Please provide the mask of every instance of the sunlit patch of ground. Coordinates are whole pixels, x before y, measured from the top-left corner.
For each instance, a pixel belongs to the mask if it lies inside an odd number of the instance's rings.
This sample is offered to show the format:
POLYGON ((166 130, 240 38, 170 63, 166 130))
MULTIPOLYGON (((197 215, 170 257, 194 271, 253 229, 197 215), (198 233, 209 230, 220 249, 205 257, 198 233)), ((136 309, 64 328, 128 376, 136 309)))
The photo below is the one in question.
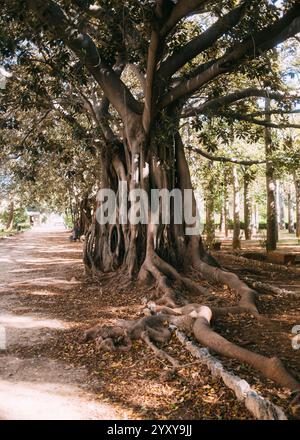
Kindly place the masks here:
POLYGON ((55 383, 13 382, 0 380, 0 419, 5 420, 74 420, 93 419, 104 420, 121 418, 118 414, 112 410, 111 406, 91 400, 90 396, 85 396, 83 392, 78 387, 69 385, 63 385, 59 383, 55 383))
POLYGON ((45 290, 45 289, 43 290, 32 290, 30 291, 30 295, 37 296, 56 296, 59 294, 56 292, 54 292, 50 290, 45 290))
POLYGON ((10 283, 7 286, 11 288, 14 287, 18 288, 23 287, 45 287, 54 286, 60 289, 62 289, 66 290, 74 288, 74 286, 80 284, 80 282, 75 280, 71 280, 69 281, 64 279, 52 277, 40 277, 38 278, 28 278, 26 281, 24 280, 16 282, 10 283))
POLYGON ((40 318, 35 315, 23 316, 18 316, 11 314, 7 314, 1 313, 0 318, 0 325, 6 328, 40 328, 61 329, 68 328, 69 325, 59 320, 55 319, 40 318))

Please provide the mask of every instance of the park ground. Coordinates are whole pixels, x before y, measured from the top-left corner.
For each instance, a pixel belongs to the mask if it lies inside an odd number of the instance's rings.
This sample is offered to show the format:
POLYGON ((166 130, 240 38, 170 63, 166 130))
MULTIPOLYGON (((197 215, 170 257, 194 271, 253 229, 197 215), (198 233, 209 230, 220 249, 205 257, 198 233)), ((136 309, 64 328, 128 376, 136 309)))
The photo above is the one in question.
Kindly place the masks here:
MULTIPOLYGON (((95 342, 81 343, 84 330, 97 323, 109 324, 120 318, 133 319, 142 316, 146 302, 153 297, 155 289, 142 289, 134 283, 128 283, 123 273, 91 280, 85 273, 82 261, 82 243, 69 242, 69 233, 61 229, 32 228, 32 230, 0 241, 0 327, 6 331, 6 350, 0 350, 0 419, 198 419, 252 419, 251 415, 220 380, 212 378, 208 370, 193 358, 188 355, 174 338, 167 349, 169 353, 181 361, 182 367, 175 376, 167 376, 168 364, 154 357, 148 347, 137 341, 129 353, 104 353, 96 351, 95 342)), ((267 318, 265 322, 258 322, 250 315, 244 314, 242 321, 237 316, 229 316, 218 321, 215 326, 222 335, 240 345, 269 356, 277 355, 300 380, 300 350, 294 350, 291 343, 293 326, 300 324, 300 273, 268 272, 262 271, 258 274, 248 273, 246 268, 235 265, 232 269, 243 275, 257 276, 260 281, 267 282, 299 293, 294 298, 268 295, 261 296, 258 303, 259 310, 267 318)), ((221 359, 226 367, 248 381, 253 388, 285 410, 288 416, 289 393, 261 377, 253 370, 232 360, 221 359)), ((234 304, 237 299, 235 294, 224 287, 211 286, 202 279, 197 280, 209 289, 210 294, 204 303, 216 305, 234 304)), ((300 254, 300 248, 295 240, 285 237, 281 247, 300 254)), ((194 296, 189 298, 193 302, 202 302, 194 296)), ((249 247, 257 248, 257 242, 249 247)))

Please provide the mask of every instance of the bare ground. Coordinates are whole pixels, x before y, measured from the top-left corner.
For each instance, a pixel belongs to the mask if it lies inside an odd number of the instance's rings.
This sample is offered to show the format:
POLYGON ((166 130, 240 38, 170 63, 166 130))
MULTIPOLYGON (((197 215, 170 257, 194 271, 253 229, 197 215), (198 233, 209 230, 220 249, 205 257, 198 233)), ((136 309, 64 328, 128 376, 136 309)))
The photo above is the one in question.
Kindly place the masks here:
MULTIPOLYGON (((211 378, 209 372, 181 348, 174 339, 167 351, 181 361, 183 367, 176 376, 166 379, 163 373, 168 371, 168 365, 158 359, 140 342, 136 342, 130 353, 97 353, 94 343, 82 344, 81 339, 83 330, 96 323, 113 323, 117 318, 133 319, 142 315, 143 303, 154 295, 154 290, 141 289, 133 283, 127 284, 122 274, 91 281, 84 274, 81 244, 68 242, 68 233, 61 231, 46 231, 41 228, 0 242, 0 325, 5 326, 7 337, 7 349, 0 352, 0 418, 8 419, 19 418, 61 418, 102 419, 125 418, 184 419, 250 419, 251 415, 244 407, 220 381, 211 378)), ((291 344, 291 328, 300 322, 300 297, 295 299, 276 298, 266 295, 259 301, 259 309, 270 319, 263 326, 249 315, 245 315, 238 322, 237 317, 230 316, 215 324, 218 331, 230 340, 267 355, 277 354, 291 370, 299 375, 300 367, 300 351, 293 350, 291 344)), ((258 391, 286 409, 289 401, 288 393, 258 376, 256 372, 233 361, 222 359, 226 366, 247 380, 258 391)), ((216 288, 198 279, 211 290, 205 304, 233 304, 236 300, 235 294, 222 287, 216 288)), ((277 284, 292 285, 295 291, 299 288, 295 279, 286 279, 286 275, 276 274, 277 284)), ((200 298, 190 297, 192 302, 201 302, 200 298)), ((235 266, 236 271, 245 270, 235 266)))
POLYGON ((6 330, 6 350, 0 350, 0 419, 116 419, 126 417, 125 411, 121 412, 113 406, 104 402, 96 395, 91 393, 86 369, 82 367, 73 367, 58 358, 52 359, 37 349, 44 344, 52 344, 61 332, 71 328, 73 323, 56 317, 42 309, 47 297, 55 298, 58 292, 51 289, 55 286, 62 293, 75 286, 76 282, 69 282, 66 264, 72 265, 74 269, 82 269, 78 257, 78 252, 70 246, 58 247, 55 255, 50 251, 54 241, 42 230, 35 230, 0 242, 0 326, 6 330), (21 352, 35 347, 39 352, 34 356, 23 356, 21 352))

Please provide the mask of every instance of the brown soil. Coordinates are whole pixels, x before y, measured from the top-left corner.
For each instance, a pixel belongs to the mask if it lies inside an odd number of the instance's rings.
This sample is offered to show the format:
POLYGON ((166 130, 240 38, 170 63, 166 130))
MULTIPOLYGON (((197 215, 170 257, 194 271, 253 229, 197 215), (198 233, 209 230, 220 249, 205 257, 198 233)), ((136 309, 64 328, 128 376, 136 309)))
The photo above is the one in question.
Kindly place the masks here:
MULTIPOLYGON (((18 414, 22 415, 23 395, 35 393, 36 385, 51 393, 67 396, 76 401, 83 399, 99 406, 98 411, 94 408, 81 414, 81 418, 114 418, 119 417, 165 419, 248 419, 252 418, 241 402, 237 402, 232 392, 225 387, 221 381, 212 379, 208 370, 183 350, 174 339, 168 347, 168 352, 181 361, 183 366, 178 375, 167 379, 163 373, 170 369, 166 363, 153 357, 153 353, 141 342, 136 342, 129 353, 97 353, 94 342, 82 344, 81 339, 84 330, 97 323, 114 323, 118 318, 133 319, 143 315, 143 303, 152 298, 156 291, 143 289, 133 283, 127 284, 124 274, 106 275, 100 280, 90 280, 85 276, 82 261, 82 244, 68 242, 68 233, 61 231, 47 231, 39 229, 0 242, 0 325, 7 327, 7 350, 0 352, 0 418, 18 418, 18 414), (5 416, 5 396, 12 384, 20 386, 27 384, 21 397, 17 395, 14 400, 20 408, 5 416)), ((214 324, 223 336, 258 352, 268 355, 276 354, 284 361, 285 365, 298 373, 300 369, 300 351, 293 350, 291 345, 292 327, 300 322, 300 298, 295 300, 265 296, 259 300, 258 309, 270 319, 263 326, 250 316, 237 317, 229 316, 214 324)), ((265 396, 286 409, 289 399, 286 391, 259 377, 257 373, 248 368, 233 361, 224 359, 225 364, 242 377, 265 396)), ((237 299, 235 294, 224 288, 216 288, 199 279, 211 290, 204 303, 216 305, 234 304, 237 299)), ((277 281, 287 286, 295 281, 276 273, 277 281)), ((25 413, 24 418, 34 417, 34 409, 25 413)), ((189 297, 192 302, 201 302, 201 298, 189 297)), ((52 418, 56 418, 55 410, 52 418)))

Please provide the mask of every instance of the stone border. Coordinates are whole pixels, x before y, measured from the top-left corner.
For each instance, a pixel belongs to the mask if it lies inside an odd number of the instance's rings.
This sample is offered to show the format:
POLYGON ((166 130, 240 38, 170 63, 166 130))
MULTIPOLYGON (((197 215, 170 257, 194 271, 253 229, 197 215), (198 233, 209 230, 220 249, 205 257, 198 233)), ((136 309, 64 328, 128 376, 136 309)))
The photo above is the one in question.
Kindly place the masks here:
POLYGON ((226 386, 232 390, 233 390, 236 396, 239 401, 244 401, 245 406, 254 417, 259 420, 287 420, 286 416, 281 408, 275 405, 267 399, 264 398, 251 388, 247 381, 225 370, 221 362, 216 358, 210 354, 207 348, 202 348, 188 339, 185 334, 175 328, 175 334, 177 338, 187 349, 193 356, 198 358, 210 371, 213 377, 220 377, 226 386))

